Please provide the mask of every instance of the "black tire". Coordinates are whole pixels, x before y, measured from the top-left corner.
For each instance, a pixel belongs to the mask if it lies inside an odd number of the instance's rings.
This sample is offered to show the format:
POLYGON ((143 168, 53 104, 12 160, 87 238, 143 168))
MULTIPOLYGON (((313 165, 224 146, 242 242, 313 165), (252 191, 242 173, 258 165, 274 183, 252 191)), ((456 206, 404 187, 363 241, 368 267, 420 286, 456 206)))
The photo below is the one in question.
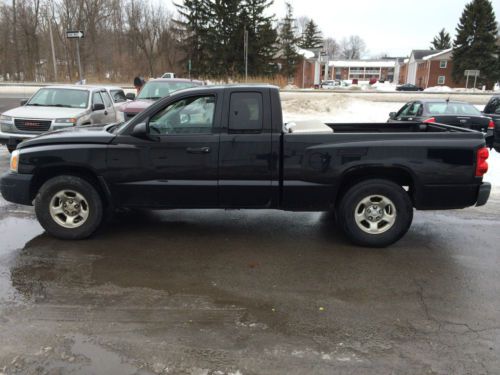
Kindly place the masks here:
MULTIPOLYGON (((84 179, 76 176, 66 175, 62 175, 51 179, 44 183, 40 189, 35 199, 35 212, 38 220, 44 229, 50 234, 61 239, 69 239, 74 240, 87 238, 95 232, 103 220, 103 203, 101 197, 95 187, 90 183, 84 179), (54 219, 50 208, 54 198, 60 191, 66 191, 75 192, 79 194, 83 197, 87 212, 86 218, 81 220, 77 227, 69 228, 63 226, 54 219)), ((63 218, 67 217, 62 213, 63 218)), ((84 203, 79 203, 83 207, 84 203)))
MULTIPOLYGON (((411 200, 407 192, 400 186, 390 181, 381 179, 371 179, 359 183, 351 187, 342 198, 338 207, 338 221, 339 225, 348 238, 355 244, 368 247, 386 247, 398 241, 408 230, 411 224, 413 217, 413 208, 411 200), (376 202, 374 207, 379 208, 376 201, 378 196, 383 198, 392 204, 387 206, 388 217, 392 224, 386 224, 384 220, 385 210, 383 208, 381 216, 373 217, 369 215, 371 211, 369 211, 371 203, 367 205, 363 204, 364 201, 372 199, 376 202), (376 225, 377 229, 381 233, 367 233, 366 231, 370 230, 370 224, 376 225), (368 218, 364 219, 364 215, 375 221, 380 217, 383 218, 374 224, 370 222, 368 218), (364 222, 358 223, 356 217, 360 218, 364 222), (378 229, 379 224, 382 228, 378 229)), ((384 206, 383 201, 381 201, 380 207, 384 206)))

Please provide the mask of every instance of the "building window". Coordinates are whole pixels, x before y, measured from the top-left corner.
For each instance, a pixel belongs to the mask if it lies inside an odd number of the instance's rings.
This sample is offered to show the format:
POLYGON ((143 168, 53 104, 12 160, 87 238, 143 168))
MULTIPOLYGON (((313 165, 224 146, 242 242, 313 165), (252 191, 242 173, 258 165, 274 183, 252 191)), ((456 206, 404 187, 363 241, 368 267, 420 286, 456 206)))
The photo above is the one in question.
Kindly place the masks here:
POLYGON ((445 81, 445 76, 439 76, 438 79, 438 84, 440 85, 444 85, 445 81))
POLYGON ((440 63, 440 68, 444 69, 445 68, 447 67, 447 60, 441 60, 440 63))

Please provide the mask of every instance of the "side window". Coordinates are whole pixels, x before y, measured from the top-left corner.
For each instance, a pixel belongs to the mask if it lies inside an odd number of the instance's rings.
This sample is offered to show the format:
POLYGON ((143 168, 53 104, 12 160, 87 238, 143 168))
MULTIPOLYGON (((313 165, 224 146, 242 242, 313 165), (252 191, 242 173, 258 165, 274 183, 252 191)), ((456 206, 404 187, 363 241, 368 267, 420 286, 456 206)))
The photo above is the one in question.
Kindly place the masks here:
POLYGON ((418 116, 419 110, 420 112, 421 105, 422 104, 418 102, 414 102, 409 109, 407 115, 412 116, 418 116))
POLYGON ((113 101, 116 103, 126 102, 127 101, 125 93, 121 90, 112 90, 110 91, 113 101))
POLYGON ((213 127, 215 108, 215 96, 198 96, 196 97, 191 97, 179 100, 169 105, 164 109, 156 113, 149 121, 149 129, 152 134, 166 135, 171 134, 204 134, 211 133, 213 127))
POLYGON ((229 132, 258 132, 262 130, 263 126, 263 101, 262 94, 257 92, 240 92, 231 94, 229 112, 229 132))
POLYGON ((95 104, 104 104, 104 103, 99 92, 94 92, 92 98, 92 103, 95 104))
POLYGON ((491 114, 500 114, 500 97, 498 98, 492 98, 485 108, 484 111, 484 113, 491 114))
POLYGON ((112 103, 108 93, 104 91, 100 93, 104 101, 106 108, 108 108, 112 106, 112 103))
POLYGON ((398 117, 402 116, 406 116, 408 112, 409 109, 413 103, 412 102, 405 104, 396 115, 398 117))

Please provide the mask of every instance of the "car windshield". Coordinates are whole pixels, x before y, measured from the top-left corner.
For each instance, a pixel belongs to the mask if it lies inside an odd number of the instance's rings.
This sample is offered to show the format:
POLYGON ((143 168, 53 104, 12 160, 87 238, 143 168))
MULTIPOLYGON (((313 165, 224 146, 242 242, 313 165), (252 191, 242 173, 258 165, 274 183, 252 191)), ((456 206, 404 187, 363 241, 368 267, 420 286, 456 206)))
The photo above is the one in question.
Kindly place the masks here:
POLYGON ((480 116, 481 112, 476 108, 472 105, 467 103, 445 102, 431 102, 425 104, 426 108, 426 112, 430 115, 465 115, 480 116))
POLYGON ((86 108, 88 105, 89 92, 86 90, 73 89, 57 88, 42 88, 30 99, 26 105, 31 106, 51 106, 56 107, 79 108, 86 108))
POLYGON ((197 86, 194 82, 179 82, 157 81, 152 81, 145 84, 136 99, 151 99, 156 100, 164 97, 176 91, 197 86))

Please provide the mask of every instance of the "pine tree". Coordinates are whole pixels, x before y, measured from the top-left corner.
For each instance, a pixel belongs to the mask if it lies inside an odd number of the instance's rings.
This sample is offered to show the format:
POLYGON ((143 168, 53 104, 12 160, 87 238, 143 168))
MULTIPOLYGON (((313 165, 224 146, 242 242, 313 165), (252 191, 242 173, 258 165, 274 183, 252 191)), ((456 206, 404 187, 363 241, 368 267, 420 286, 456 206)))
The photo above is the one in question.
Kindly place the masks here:
POLYGON ((430 50, 445 50, 451 48, 451 38, 449 33, 445 31, 444 27, 433 40, 431 44, 430 50))
POLYGON ((293 17, 293 10, 291 4, 286 2, 287 11, 286 15, 282 22, 279 35, 279 41, 283 63, 282 70, 289 80, 294 74, 297 65, 301 59, 300 55, 297 52, 296 47, 300 40, 296 35, 296 30, 295 21, 293 17))
POLYGON ((463 79, 464 71, 469 69, 480 70, 481 79, 489 88, 497 77, 498 79, 497 57, 495 56, 497 49, 495 43, 498 31, 494 12, 490 0, 473 0, 466 5, 456 29, 457 34, 453 44, 453 79, 457 82, 463 79))
POLYGON ((209 1, 205 0, 184 0, 183 4, 176 4, 178 11, 182 18, 181 20, 176 20, 176 24, 180 35, 184 36, 184 40, 180 43, 183 47, 186 57, 182 60, 187 72, 189 60, 191 62, 191 73, 193 76, 208 75, 209 59, 208 51, 205 47, 208 40, 209 1))
POLYGON ((323 47, 323 38, 321 32, 318 27, 311 19, 306 25, 305 30, 302 36, 301 47, 305 49, 317 49, 323 47))

